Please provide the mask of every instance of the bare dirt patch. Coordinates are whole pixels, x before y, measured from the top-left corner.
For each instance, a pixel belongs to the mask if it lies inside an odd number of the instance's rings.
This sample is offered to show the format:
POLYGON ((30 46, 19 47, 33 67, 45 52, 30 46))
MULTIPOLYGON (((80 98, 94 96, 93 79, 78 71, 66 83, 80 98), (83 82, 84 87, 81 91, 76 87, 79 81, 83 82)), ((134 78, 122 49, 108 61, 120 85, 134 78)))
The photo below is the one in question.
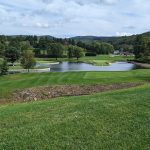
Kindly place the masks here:
POLYGON ((13 94, 11 100, 12 98, 13 102, 18 101, 22 102, 25 101, 25 102, 30 101, 42 100, 54 98, 64 96, 74 96, 85 95, 89 95, 94 93, 98 93, 107 91, 111 91, 113 90, 129 88, 134 87, 141 85, 141 83, 121 83, 121 84, 103 85, 85 85, 81 86, 77 85, 63 85, 59 86, 45 87, 33 88, 22 90, 18 90, 14 93, 13 94))

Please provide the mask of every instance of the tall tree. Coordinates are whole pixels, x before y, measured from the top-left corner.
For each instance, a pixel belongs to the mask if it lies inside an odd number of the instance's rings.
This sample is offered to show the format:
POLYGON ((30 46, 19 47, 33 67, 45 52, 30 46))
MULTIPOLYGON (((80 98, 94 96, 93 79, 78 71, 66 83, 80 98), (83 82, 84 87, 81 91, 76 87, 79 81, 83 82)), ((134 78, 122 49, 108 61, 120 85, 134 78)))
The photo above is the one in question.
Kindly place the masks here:
POLYGON ((5 49, 5 45, 4 44, 0 42, 0 57, 3 57, 5 49))
POLYGON ((0 58, 0 75, 6 75, 8 71, 8 67, 7 62, 6 60, 1 60, 0 58))
POLYGON ((23 41, 20 43, 21 51, 22 52, 28 50, 33 50, 33 47, 29 44, 31 43, 27 41, 23 41))
POLYGON ((78 61, 79 58, 84 56, 84 49, 79 47, 75 46, 74 52, 74 56, 77 58, 78 61))
POLYGON ((11 62, 13 66, 14 63, 14 61, 15 63, 18 59, 19 61, 20 55, 19 49, 18 51, 15 47, 8 47, 7 50, 6 50, 4 55, 8 62, 11 62))
POLYGON ((52 55, 56 58, 57 61, 58 58, 63 56, 64 48, 62 44, 58 43, 52 43, 51 46, 51 51, 52 55))
POLYGON ((68 57, 71 58, 76 57, 77 59, 77 61, 80 57, 84 56, 84 54, 85 50, 83 48, 76 46, 69 46, 68 51, 68 57))
POLYGON ((69 46, 68 49, 68 55, 67 53, 68 57, 69 58, 73 58, 74 56, 74 50, 75 46, 69 46))
POLYGON ((136 59, 147 57, 150 57, 150 37, 140 35, 138 36, 137 37, 135 41, 134 52, 136 59))
POLYGON ((34 53, 33 52, 28 50, 29 51, 25 51, 22 55, 21 62, 21 64, 23 68, 28 70, 29 73, 29 69, 33 68, 36 64, 36 61, 34 57, 34 53))

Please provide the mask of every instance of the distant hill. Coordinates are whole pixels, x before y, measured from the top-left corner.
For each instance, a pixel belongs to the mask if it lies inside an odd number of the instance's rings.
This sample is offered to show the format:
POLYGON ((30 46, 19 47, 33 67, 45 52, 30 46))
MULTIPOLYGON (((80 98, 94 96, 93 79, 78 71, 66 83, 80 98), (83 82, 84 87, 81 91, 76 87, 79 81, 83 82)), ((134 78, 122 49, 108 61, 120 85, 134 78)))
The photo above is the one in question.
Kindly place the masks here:
MULTIPOLYGON (((74 39, 76 41, 81 41, 85 42, 92 41, 100 41, 109 42, 113 41, 111 42, 118 40, 124 40, 128 39, 132 40, 135 39, 136 36, 139 35, 138 33, 137 35, 125 36, 109 36, 111 37, 107 36, 79 36, 68 38, 70 39, 74 39)), ((40 36, 36 36, 39 37, 48 37, 46 38, 51 39, 56 38, 56 37, 48 35, 42 35, 40 36)), ((14 37, 15 38, 20 36, 24 37, 29 36, 31 35, 10 35, 10 37, 14 37)), ((150 36, 150 32, 144 32, 146 33, 142 33, 141 35, 150 36)), ((31 36, 33 36, 32 34, 31 36)))
POLYGON ((73 39, 77 41, 83 41, 81 42, 92 41, 104 41, 105 42, 119 40, 128 38, 132 38, 136 36, 134 35, 132 36, 126 36, 118 37, 120 36, 116 37, 118 36, 112 36, 108 37, 102 36, 101 37, 97 36, 79 36, 73 37, 70 39, 73 39))
POLYGON ((133 46, 135 42, 135 40, 137 36, 138 35, 150 36, 150 32, 147 32, 145 33, 135 35, 127 36, 119 36, 121 37, 117 36, 106 37, 104 36, 79 36, 73 37, 70 39, 74 39, 76 42, 81 41, 85 43, 89 43, 93 41, 97 41, 106 42, 111 44, 114 45, 115 49, 119 49, 124 47, 133 48, 133 46))
POLYGON ((146 32, 141 35, 150 36, 150 31, 148 32, 146 32))
MULTIPOLYGON (((109 36, 111 37, 103 36, 78 36, 70 38, 73 39, 77 41, 81 41, 85 42, 88 41, 101 40, 99 41, 109 42, 117 40, 125 40, 129 39, 132 40, 136 38, 136 36, 139 35, 139 34, 135 35, 127 36, 109 36)), ((144 32, 146 33, 142 33, 141 35, 150 36, 150 32, 144 32)))
POLYGON ((73 39, 77 41, 80 41, 78 40, 83 41, 87 41, 94 40, 98 38, 97 36, 78 36, 70 38, 73 39))
POLYGON ((40 37, 47 37, 48 39, 52 39, 56 37, 48 35, 43 35, 41 36, 37 36, 40 37))
MULTIPOLYGON (((8 37, 16 38, 17 37, 22 37, 35 36, 33 35, 8 35, 8 37)), ((42 35, 40 36, 34 35, 40 38, 41 37, 48 37, 46 38, 51 39, 55 38, 55 37, 48 35, 42 35)))

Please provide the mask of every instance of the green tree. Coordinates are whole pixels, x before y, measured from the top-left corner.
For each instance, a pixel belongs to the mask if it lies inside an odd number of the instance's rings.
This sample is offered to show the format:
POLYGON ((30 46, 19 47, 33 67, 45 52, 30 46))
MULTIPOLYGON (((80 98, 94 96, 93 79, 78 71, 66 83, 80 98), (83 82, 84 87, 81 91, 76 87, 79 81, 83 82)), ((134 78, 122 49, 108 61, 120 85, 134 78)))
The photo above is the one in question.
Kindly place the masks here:
POLYGON ((101 52, 100 50, 99 54, 109 54, 113 52, 114 50, 114 49, 113 45, 112 45, 108 43, 103 42, 99 44, 101 44, 101 52))
POLYGON ((8 71, 8 65, 6 60, 0 60, 0 75, 6 75, 8 71))
POLYGON ((67 53, 68 57, 69 58, 73 58, 74 56, 74 50, 75 46, 69 46, 68 49, 68 55, 67 53))
POLYGON ((69 46, 68 49, 68 57, 71 58, 76 57, 77 59, 77 61, 80 57, 84 56, 85 50, 83 48, 76 46, 69 46))
POLYGON ((137 59, 141 59, 147 57, 149 57, 150 55, 150 37, 140 35, 138 36, 137 37, 135 41, 134 52, 136 60, 137 59))
POLYGON ((13 66, 14 63, 14 61, 15 63, 18 59, 19 61, 20 55, 19 49, 18 51, 15 47, 8 47, 7 50, 6 50, 4 55, 8 62, 11 62, 13 66))
POLYGON ((74 55, 77 59, 78 61, 79 58, 84 56, 84 49, 77 46, 75 46, 74 53, 74 55))
POLYGON ((11 39, 8 45, 11 49, 13 46, 16 50, 17 49, 19 52, 21 48, 20 45, 19 37, 17 38, 11 39))
POLYGON ((55 57, 57 61, 58 58, 63 56, 64 48, 62 44, 58 43, 52 43, 51 46, 51 53, 53 56, 54 57, 55 57))
POLYGON ((29 69, 33 68, 36 64, 36 61, 34 57, 34 53, 31 51, 25 51, 22 55, 21 61, 21 65, 24 69, 28 69, 28 71, 29 73, 29 69))
POLYGON ((0 42, 0 56, 3 57, 5 49, 5 45, 4 44, 0 42))
POLYGON ((21 50, 22 52, 28 50, 33 50, 33 48, 28 41, 24 41, 20 43, 21 50))
POLYGON ((113 52, 114 50, 113 44, 112 46, 111 44, 104 42, 93 42, 89 45, 90 51, 94 52, 98 54, 108 54, 113 52))

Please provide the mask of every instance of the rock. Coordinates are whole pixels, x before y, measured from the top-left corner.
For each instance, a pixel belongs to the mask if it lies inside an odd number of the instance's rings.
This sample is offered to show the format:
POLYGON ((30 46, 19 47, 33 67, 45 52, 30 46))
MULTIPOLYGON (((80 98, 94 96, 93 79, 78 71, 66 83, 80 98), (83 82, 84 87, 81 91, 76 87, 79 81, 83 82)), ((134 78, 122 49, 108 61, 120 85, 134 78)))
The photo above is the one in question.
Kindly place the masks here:
POLYGON ((34 101, 37 101, 37 99, 38 98, 34 97, 34 101))
POLYGON ((30 95, 30 93, 23 93, 22 98, 25 99, 29 99, 30 95))

